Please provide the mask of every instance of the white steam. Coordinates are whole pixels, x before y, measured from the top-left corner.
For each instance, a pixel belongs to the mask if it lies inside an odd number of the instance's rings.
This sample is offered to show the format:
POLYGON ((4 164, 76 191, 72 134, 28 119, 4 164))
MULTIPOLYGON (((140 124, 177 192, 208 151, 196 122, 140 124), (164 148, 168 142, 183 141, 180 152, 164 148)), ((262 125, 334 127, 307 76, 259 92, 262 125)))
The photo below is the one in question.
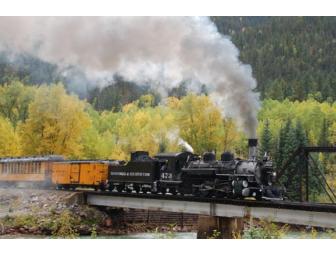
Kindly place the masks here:
POLYGON ((183 147, 185 150, 186 151, 193 153, 194 151, 191 145, 186 142, 186 141, 181 138, 179 138, 178 141, 178 145, 183 147))
POLYGON ((168 139, 175 142, 180 146, 186 151, 193 153, 194 151, 194 150, 191 145, 181 138, 179 134, 179 130, 177 129, 171 129, 167 134, 168 139))
POLYGON ((104 77, 117 73, 127 79, 141 84, 146 83, 154 87, 163 95, 170 89, 186 79, 192 80, 190 90, 199 91, 200 84, 206 84, 212 99, 220 106, 223 115, 235 118, 240 126, 246 132, 249 137, 255 137, 257 123, 258 95, 252 91, 257 86, 250 67, 239 62, 239 51, 228 38, 219 33, 215 25, 206 17, 197 18, 193 17, 0 17, 0 47, 17 51, 30 53, 46 61, 63 65, 78 65, 85 71, 86 75, 91 78, 104 77))

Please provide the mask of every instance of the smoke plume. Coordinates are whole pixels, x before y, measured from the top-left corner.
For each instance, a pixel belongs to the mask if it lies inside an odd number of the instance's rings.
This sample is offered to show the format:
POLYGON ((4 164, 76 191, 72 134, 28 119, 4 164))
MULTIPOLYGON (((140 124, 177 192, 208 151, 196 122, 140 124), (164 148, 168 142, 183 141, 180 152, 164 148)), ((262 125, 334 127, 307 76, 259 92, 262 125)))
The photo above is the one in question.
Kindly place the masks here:
POLYGON ((179 129, 170 129, 167 134, 167 138, 171 141, 175 142, 176 141, 178 145, 184 149, 184 150, 189 152, 194 153, 194 150, 190 144, 180 137, 179 133, 179 129))
POLYGON ((206 84, 211 97, 221 109, 223 115, 234 118, 249 137, 255 137, 257 123, 258 95, 252 91, 256 86, 250 66, 242 64, 239 59, 239 51, 229 39, 218 32, 216 27, 209 18, 203 17, 79 17, 0 17, 0 49, 8 49, 31 54, 42 59, 62 66, 73 65, 81 67, 90 79, 103 78, 117 73, 129 80, 142 84, 149 84, 165 96, 169 88, 176 87, 182 80, 192 80, 190 90, 199 91, 200 84, 206 84))

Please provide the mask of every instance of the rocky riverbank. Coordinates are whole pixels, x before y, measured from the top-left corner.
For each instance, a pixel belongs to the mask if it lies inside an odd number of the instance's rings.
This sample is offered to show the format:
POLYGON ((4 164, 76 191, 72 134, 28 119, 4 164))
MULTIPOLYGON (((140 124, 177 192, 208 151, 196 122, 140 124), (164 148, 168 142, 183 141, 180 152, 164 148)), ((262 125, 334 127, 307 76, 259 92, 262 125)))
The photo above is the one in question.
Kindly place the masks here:
POLYGON ((48 236, 58 238, 75 238, 81 235, 85 235, 95 237, 98 235, 122 235, 137 232, 174 232, 189 231, 192 229, 186 226, 180 227, 174 224, 163 225, 158 225, 150 223, 129 223, 119 219, 120 210, 105 210, 88 206, 83 204, 81 192, 75 192, 48 190, 18 189, 10 189, 0 189, 0 237, 5 237, 19 235, 25 235, 48 236))

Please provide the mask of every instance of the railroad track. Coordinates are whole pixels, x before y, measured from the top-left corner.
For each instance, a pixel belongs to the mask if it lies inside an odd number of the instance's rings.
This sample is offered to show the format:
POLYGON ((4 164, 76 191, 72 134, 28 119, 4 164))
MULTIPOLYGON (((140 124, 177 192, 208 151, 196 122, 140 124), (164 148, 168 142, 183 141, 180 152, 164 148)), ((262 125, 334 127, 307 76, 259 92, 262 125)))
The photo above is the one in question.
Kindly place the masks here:
MULTIPOLYGON (((319 203, 305 202, 296 202, 285 200, 258 201, 254 200, 242 200, 223 198, 204 198, 196 197, 189 195, 175 195, 165 194, 167 195, 144 193, 132 193, 122 192, 96 191, 83 189, 75 190, 58 190, 47 188, 45 190, 59 191, 76 192, 81 192, 86 196, 90 194, 105 196, 131 197, 134 198, 157 199, 164 200, 188 201, 193 202, 201 202, 219 204, 226 204, 242 206, 251 207, 263 207, 283 209, 299 210, 306 211, 323 212, 336 213, 336 204, 319 203)), ((22 189, 21 187, 16 189, 22 189)))

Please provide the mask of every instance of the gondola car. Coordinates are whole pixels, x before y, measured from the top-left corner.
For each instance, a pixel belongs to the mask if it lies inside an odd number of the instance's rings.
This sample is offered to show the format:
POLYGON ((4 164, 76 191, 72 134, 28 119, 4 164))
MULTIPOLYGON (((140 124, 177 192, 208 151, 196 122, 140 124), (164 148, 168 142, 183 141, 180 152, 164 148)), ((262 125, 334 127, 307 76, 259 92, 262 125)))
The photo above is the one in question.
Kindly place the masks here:
POLYGON ((20 185, 31 186, 43 186, 47 187, 51 185, 52 167, 55 162, 62 161, 64 157, 60 156, 50 155, 52 156, 30 157, 6 158, 0 158, 0 184, 3 186, 16 186, 20 185))

